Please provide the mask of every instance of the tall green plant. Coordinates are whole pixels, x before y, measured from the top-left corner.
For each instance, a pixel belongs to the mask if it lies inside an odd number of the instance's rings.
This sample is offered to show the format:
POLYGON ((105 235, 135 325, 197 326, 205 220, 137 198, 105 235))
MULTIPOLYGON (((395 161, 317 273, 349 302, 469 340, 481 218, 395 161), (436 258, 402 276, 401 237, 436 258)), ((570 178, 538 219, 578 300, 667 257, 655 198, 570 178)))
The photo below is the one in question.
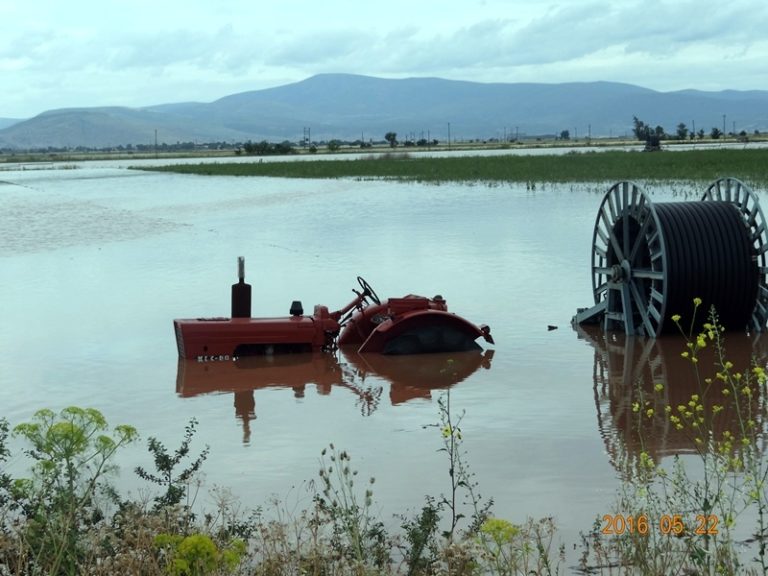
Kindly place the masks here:
POLYGON ((14 496, 27 517, 23 536, 35 569, 48 574, 76 573, 81 552, 80 535, 92 523, 99 520, 104 514, 96 498, 98 489, 105 486, 106 477, 117 468, 110 462, 120 448, 136 440, 138 435, 134 427, 123 425, 116 426, 110 433, 105 417, 97 410, 90 408, 68 407, 57 414, 48 409, 37 411, 32 422, 19 424, 13 431, 31 446, 25 453, 34 461, 31 478, 17 480, 14 484, 14 496))
MULTIPOLYGON (((11 479, 10 475, 0 469, 0 528, 2 528, 2 512, 11 500, 8 492, 11 485, 11 479)), ((10 455, 10 451, 7 446, 7 441, 9 433, 9 422, 4 418, 0 418, 0 464, 6 463, 10 455)))
POLYGON ((695 390, 687 399, 673 403, 668 402, 663 383, 656 383, 651 392, 644 392, 640 386, 632 406, 636 430, 642 446, 637 458, 627 458, 624 480, 617 500, 616 515, 608 515, 601 532, 621 526, 621 533, 614 533, 609 542, 601 542, 596 530, 593 536, 593 545, 603 556, 602 563, 630 564, 641 574, 694 573, 704 575, 735 574, 747 569, 746 556, 736 543, 737 530, 753 534, 757 553, 748 569, 767 575, 766 542, 768 535, 768 467, 763 452, 764 427, 767 415, 765 367, 754 364, 737 368, 726 355, 724 332, 714 309, 709 311, 708 320, 696 331, 702 300, 695 297, 690 322, 684 322, 680 315, 672 316, 686 342, 680 355, 690 363, 695 390), (688 439, 692 454, 686 457, 674 456, 669 466, 654 460, 645 446, 645 435, 664 428, 688 439), (756 525, 753 529, 743 525, 745 518, 755 518, 756 525), (702 361, 711 354, 711 364, 702 361))
POLYGON ((185 537, 178 535, 160 534, 155 539, 155 546, 162 551, 166 560, 166 572, 171 576, 205 576, 213 574, 230 574, 236 569, 244 557, 246 550, 246 543, 239 539, 234 539, 225 547, 219 547, 208 535, 196 533, 185 537))
POLYGON ((434 498, 427 496, 426 501, 420 512, 415 518, 401 517, 402 521, 403 537, 406 544, 401 547, 408 576, 423 575, 430 575, 435 573, 439 564, 441 543, 438 539, 438 530, 442 505, 435 502, 434 498))
POLYGON ((321 490, 315 497, 316 509, 322 519, 332 530, 331 545, 364 572, 368 569, 382 569, 389 565, 389 546, 384 525, 372 514, 373 498, 372 486, 376 480, 371 477, 361 499, 355 486, 354 480, 358 473, 351 468, 351 456, 345 451, 338 452, 332 443, 329 451, 324 449, 321 454, 319 477, 321 490))
POLYGON ((466 516, 462 511, 462 507, 470 507, 472 512, 471 521, 467 530, 469 534, 476 534, 489 515, 493 502, 492 498, 483 503, 483 498, 478 489, 478 484, 466 458, 466 451, 463 447, 463 438, 461 428, 461 423, 465 415, 464 410, 457 416, 451 412, 451 398, 449 390, 437 400, 440 416, 440 427, 444 446, 438 450, 444 452, 448 460, 448 473, 450 481, 450 493, 440 495, 439 502, 449 510, 451 517, 451 526, 443 535, 450 540, 455 534, 458 524, 466 516))
POLYGON ((140 466, 135 468, 136 474, 141 478, 165 488, 165 492, 155 499, 157 509, 180 504, 187 494, 187 484, 199 470, 209 453, 208 444, 197 457, 179 473, 177 469, 190 452, 192 440, 196 431, 197 420, 193 417, 186 426, 184 437, 179 447, 171 454, 161 442, 154 436, 148 438, 148 449, 153 456, 156 473, 152 473, 140 466))

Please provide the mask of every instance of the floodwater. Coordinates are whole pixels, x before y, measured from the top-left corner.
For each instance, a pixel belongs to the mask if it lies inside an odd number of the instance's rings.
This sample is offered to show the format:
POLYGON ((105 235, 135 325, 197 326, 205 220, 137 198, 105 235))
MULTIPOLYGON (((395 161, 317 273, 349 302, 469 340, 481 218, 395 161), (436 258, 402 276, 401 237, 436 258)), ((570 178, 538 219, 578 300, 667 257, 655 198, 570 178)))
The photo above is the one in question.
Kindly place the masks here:
MULTIPOLYGON (((639 450, 629 422, 638 377, 645 387, 664 381, 672 398, 690 396, 678 339, 628 342, 569 325, 576 308, 592 305, 590 255, 594 219, 606 185, 545 185, 532 190, 523 185, 428 185, 345 180, 316 181, 174 175, 86 165, 79 168, 0 172, 0 350, 0 414, 16 425, 44 406, 56 410, 72 405, 97 407, 111 424, 130 423, 142 432, 143 442, 122 452, 120 487, 136 495, 141 485, 131 471, 136 465, 153 466, 144 441, 154 435, 171 449, 177 446, 191 417, 198 419, 197 449, 210 444, 210 455, 203 467, 207 487, 225 486, 252 507, 274 496, 307 504, 302 487, 316 476, 320 451, 330 443, 349 452, 362 477, 375 476, 375 496, 385 521, 399 525, 393 514, 419 510, 425 496, 449 492, 448 464, 442 446, 437 399, 449 391, 454 418, 460 415, 467 461, 484 496, 494 498, 496 515, 515 521, 553 515, 568 547, 611 507, 622 460, 639 450), (451 311, 491 327, 496 344, 478 353, 401 358, 366 358, 347 351, 335 355, 256 359, 238 364, 179 362, 171 319, 228 315, 238 256, 245 256, 246 279, 253 287, 253 316, 286 315, 292 300, 301 300, 308 311, 317 302, 336 310, 350 300, 359 274, 382 296, 443 294, 451 311)), ((659 429, 649 450, 661 457, 692 450, 685 437, 659 429)), ((731 349, 766 356, 764 338, 735 339, 731 349)), ((669 200, 681 191, 653 189, 654 199, 669 200)))

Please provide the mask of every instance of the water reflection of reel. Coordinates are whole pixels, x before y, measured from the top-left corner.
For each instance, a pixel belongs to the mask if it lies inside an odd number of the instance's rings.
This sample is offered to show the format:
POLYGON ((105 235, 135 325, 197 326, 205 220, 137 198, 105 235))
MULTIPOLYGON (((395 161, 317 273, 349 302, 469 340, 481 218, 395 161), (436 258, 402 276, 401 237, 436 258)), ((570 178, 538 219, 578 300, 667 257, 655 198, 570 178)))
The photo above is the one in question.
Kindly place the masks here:
POLYGON ((417 398, 430 398, 433 390, 446 389, 464 380, 481 367, 490 369, 494 350, 474 350, 464 352, 429 354, 414 356, 390 356, 342 351, 340 357, 323 353, 292 354, 245 357, 235 361, 207 362, 179 359, 176 384, 176 391, 182 398, 214 393, 234 393, 235 416, 243 422, 246 443, 250 432, 250 422, 256 418, 254 390, 267 388, 290 388, 296 397, 304 397, 307 385, 313 385, 320 395, 329 395, 334 388, 351 392, 356 399, 356 405, 364 416, 372 414, 378 407, 385 384, 389 384, 391 404, 396 405, 417 398))
MULTIPOLYGON (((693 395, 698 395, 702 417, 711 418, 711 428, 717 440, 727 430, 739 437, 740 424, 731 393, 724 394, 724 384, 714 376, 717 370, 714 346, 710 345, 699 351, 696 365, 680 354, 687 350, 683 337, 649 338, 626 336, 622 333, 605 333, 594 326, 575 326, 579 338, 588 342, 595 350, 593 375, 594 395, 599 431, 612 464, 619 471, 625 470, 626 465, 637 460, 642 451, 657 461, 666 456, 695 453, 699 447, 695 430, 688 426, 678 429, 665 411, 667 406, 671 407, 672 415, 680 414, 679 406, 688 407, 693 395), (712 416, 714 406, 724 406, 716 416, 712 416), (712 384, 707 384, 704 378, 712 378, 712 384)), ((730 333, 726 335, 727 359, 734 365, 734 371, 748 372, 753 360, 764 367, 768 358, 768 338, 754 335, 730 333)), ((742 398, 741 411, 748 410, 755 421, 755 435, 764 428, 765 419, 759 392, 748 403, 742 398)))

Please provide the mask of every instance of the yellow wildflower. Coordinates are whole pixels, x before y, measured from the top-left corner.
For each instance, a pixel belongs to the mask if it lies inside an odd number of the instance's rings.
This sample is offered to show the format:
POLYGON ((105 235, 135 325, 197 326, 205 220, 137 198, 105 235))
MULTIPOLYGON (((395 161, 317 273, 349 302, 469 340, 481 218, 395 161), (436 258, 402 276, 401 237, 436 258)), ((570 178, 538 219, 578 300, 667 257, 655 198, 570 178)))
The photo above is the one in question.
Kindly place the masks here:
POLYGON ((519 532, 519 527, 518 527, 503 519, 490 517, 482 524, 480 529, 482 533, 489 535, 494 541, 499 546, 512 540, 519 532))

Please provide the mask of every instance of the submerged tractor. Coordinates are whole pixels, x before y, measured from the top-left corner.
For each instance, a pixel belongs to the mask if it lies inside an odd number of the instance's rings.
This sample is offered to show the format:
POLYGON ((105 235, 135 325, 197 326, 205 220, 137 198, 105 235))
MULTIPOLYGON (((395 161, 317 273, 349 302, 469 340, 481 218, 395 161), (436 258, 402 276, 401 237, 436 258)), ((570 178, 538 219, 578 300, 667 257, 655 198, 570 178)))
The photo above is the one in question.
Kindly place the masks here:
POLYGON ((360 353, 391 354, 415 354, 472 350, 481 348, 476 341, 480 336, 488 343, 494 343, 488 325, 476 325, 448 310, 446 301, 440 295, 430 298, 411 294, 382 301, 370 285, 361 277, 356 278, 360 289, 353 289, 355 297, 340 309, 331 312, 326 305, 315 305, 312 315, 305 315, 301 301, 293 301, 287 317, 251 318, 251 286, 244 282, 244 260, 241 256, 238 263, 238 283, 232 286, 232 316, 173 320, 179 357, 205 362, 231 360, 239 357, 304 352, 331 352, 340 347, 349 347, 360 353))

